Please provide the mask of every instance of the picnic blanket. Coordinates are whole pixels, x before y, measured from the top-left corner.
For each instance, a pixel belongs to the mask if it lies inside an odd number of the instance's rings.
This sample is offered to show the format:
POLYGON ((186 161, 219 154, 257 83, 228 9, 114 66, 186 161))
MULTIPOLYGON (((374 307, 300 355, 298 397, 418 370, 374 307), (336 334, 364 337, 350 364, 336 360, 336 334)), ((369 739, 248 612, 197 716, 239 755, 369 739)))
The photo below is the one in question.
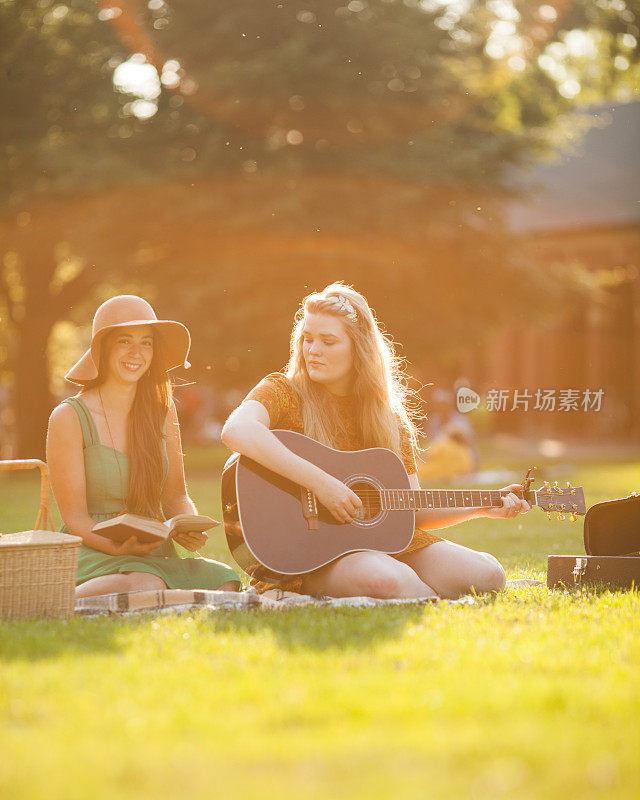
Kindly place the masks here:
MULTIPOLYGON (((287 609, 311 605, 337 608, 346 607, 365 608, 370 607, 438 603, 462 605, 475 605, 478 597, 466 595, 456 600, 446 600, 435 598, 421 598, 381 600, 363 596, 342 598, 318 597, 275 589, 260 594, 252 586, 248 586, 240 592, 214 590, 170 590, 140 591, 110 594, 78 599, 75 604, 75 612, 82 615, 133 614, 144 612, 163 613, 176 613, 198 608, 205 608, 213 610, 257 609, 270 610, 287 609)), ((507 581, 507 588, 517 588, 527 586, 545 586, 544 582, 531 579, 516 579, 507 581)))
POLYGON ((444 601, 430 598, 381 600, 368 597, 351 597, 341 598, 315 597, 276 589, 260 594, 251 586, 240 592, 197 590, 172 590, 140 591, 102 595, 77 599, 75 605, 75 613, 83 615, 119 614, 134 614, 143 612, 164 613, 176 613, 198 608, 204 608, 213 610, 260 609, 268 610, 287 609, 304 606, 353 607, 361 608, 391 605, 424 604, 435 602, 454 602, 458 604, 472 604, 476 602, 472 595, 455 601, 444 601))

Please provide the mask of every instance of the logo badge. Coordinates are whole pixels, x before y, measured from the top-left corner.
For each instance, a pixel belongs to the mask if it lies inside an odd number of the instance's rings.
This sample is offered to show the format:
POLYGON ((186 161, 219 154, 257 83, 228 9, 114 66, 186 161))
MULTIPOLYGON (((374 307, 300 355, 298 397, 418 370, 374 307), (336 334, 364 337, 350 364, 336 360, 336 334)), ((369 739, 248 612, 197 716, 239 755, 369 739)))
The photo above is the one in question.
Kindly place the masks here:
POLYGON ((480 404, 480 395, 473 390, 467 387, 460 387, 457 391, 456 398, 457 408, 460 413, 467 413, 477 408, 480 404))

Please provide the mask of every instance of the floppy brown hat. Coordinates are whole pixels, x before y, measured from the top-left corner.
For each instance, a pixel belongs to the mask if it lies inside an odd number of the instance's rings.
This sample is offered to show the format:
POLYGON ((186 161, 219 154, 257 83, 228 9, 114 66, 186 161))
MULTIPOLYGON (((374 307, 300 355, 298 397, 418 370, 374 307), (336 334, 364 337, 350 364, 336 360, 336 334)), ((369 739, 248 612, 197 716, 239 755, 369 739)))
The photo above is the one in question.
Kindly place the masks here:
POLYGON ((152 306, 143 298, 133 295, 120 295, 111 298, 103 303, 97 310, 93 320, 91 346, 65 376, 68 381, 82 385, 98 377, 101 344, 105 334, 109 331, 118 328, 139 325, 151 325, 155 327, 163 342, 164 369, 168 371, 179 366, 189 367, 188 357, 190 346, 190 334, 186 326, 178 322, 169 320, 158 320, 152 306))

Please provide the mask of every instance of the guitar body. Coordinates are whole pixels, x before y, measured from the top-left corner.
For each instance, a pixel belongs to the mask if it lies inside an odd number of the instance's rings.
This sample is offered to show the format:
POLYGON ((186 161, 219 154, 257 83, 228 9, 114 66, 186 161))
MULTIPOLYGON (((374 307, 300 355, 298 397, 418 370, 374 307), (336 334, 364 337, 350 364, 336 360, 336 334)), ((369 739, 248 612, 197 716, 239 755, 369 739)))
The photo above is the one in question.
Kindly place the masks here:
POLYGON ((382 489, 409 489, 409 478, 401 459, 392 451, 381 448, 345 452, 332 449, 293 431, 273 430, 274 434, 288 449, 342 481, 360 496, 364 505, 364 517, 349 524, 340 523, 318 502, 316 519, 311 521, 304 517, 304 504, 308 505, 315 500, 297 484, 267 469, 249 458, 235 454, 226 463, 222 478, 223 517, 228 545, 235 560, 252 577, 263 581, 276 582, 313 571, 350 552, 370 550, 391 554, 403 551, 411 542, 415 525, 415 510, 385 510, 380 508, 378 492, 382 489))

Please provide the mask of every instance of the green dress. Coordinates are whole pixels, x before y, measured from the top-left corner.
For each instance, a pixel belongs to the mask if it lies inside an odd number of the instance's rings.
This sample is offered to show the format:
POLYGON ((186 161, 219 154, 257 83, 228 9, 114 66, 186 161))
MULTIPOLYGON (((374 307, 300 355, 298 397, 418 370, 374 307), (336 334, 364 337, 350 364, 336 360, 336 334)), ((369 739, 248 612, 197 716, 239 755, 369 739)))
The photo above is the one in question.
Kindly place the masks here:
MULTIPOLYGON (((178 558, 173 541, 167 541, 161 546, 160 555, 136 556, 112 556, 82 544, 80 551, 76 586, 96 577, 116 573, 143 572, 159 576, 170 589, 204 589, 213 590, 229 581, 239 581, 238 575, 231 567, 211 559, 201 558, 178 558)), ((94 420, 85 403, 77 396, 62 401, 71 404, 78 415, 83 433, 87 508, 89 514, 96 523, 115 517, 125 509, 124 487, 128 486, 129 460, 127 455, 100 443, 94 420)), ((166 450, 164 441, 164 480, 168 470, 168 458, 166 450)))

